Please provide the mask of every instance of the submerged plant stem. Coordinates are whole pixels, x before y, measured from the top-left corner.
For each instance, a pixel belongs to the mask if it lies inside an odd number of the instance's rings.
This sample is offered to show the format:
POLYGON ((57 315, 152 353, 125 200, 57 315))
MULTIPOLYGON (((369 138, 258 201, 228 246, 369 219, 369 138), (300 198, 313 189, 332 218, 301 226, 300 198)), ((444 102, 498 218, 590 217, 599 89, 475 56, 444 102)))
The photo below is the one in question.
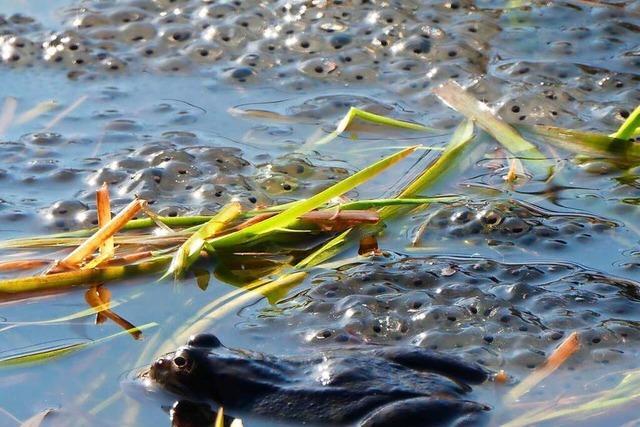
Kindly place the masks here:
POLYGON ((99 282, 105 282, 118 279, 157 272, 166 267, 171 261, 171 255, 163 255, 141 263, 122 266, 113 266, 83 270, 72 271, 41 276, 33 276, 10 279, 0 280, 0 295, 4 293, 10 294, 32 292, 66 288, 76 286, 85 286, 99 282))
POLYGON ((561 343, 547 359, 545 363, 537 369, 511 390, 506 396, 505 401, 509 403, 514 402, 550 375, 556 370, 570 357, 580 348, 579 336, 577 332, 573 332, 561 343))

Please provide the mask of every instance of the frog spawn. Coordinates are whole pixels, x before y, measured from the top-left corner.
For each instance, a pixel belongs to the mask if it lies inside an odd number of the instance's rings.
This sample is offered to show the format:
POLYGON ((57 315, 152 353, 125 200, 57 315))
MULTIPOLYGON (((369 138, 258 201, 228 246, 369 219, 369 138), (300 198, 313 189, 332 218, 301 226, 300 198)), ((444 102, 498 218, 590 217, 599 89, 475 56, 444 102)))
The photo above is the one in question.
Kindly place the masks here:
POLYGON ((463 238, 466 246, 481 246, 486 245, 503 249, 541 247, 545 249, 561 249, 573 243, 583 243, 592 239, 595 235, 612 230, 619 224, 599 217, 581 214, 561 213, 543 210, 537 206, 514 202, 478 202, 473 203, 457 204, 427 210, 424 214, 413 218, 421 223, 411 228, 410 233, 414 246, 419 246, 437 241, 458 241, 463 238))
POLYGON ((260 322, 251 321, 246 325, 247 331, 265 329, 282 331, 294 338, 322 347, 350 344, 412 344, 459 355, 467 360, 478 362, 492 369, 504 369, 512 373, 524 373, 540 365, 561 340, 575 330, 579 332, 583 348, 568 363, 569 368, 594 363, 599 365, 633 360, 636 351, 632 348, 640 338, 634 315, 638 302, 636 282, 611 277, 570 264, 502 264, 488 259, 409 258, 391 262, 382 259, 377 262, 345 267, 339 271, 322 274, 314 278, 312 286, 279 303, 277 315, 260 314, 260 322))
MULTIPOLYGON (((476 95, 494 104, 511 121, 569 126, 581 120, 608 128, 615 127, 639 99, 635 73, 638 64, 635 39, 638 25, 632 15, 633 3, 619 8, 541 3, 503 11, 460 2, 433 2, 425 0, 420 5, 404 2, 392 5, 375 1, 301 4, 295 5, 282 1, 271 7, 252 1, 221 4, 194 2, 83 2, 80 8, 69 8, 60 32, 45 31, 30 18, 20 16, 4 17, 0 20, 2 61, 11 66, 32 65, 40 61, 68 70, 69 78, 93 78, 104 73, 151 71, 169 74, 204 73, 240 86, 269 79, 291 90, 306 90, 328 82, 351 85, 379 82, 392 93, 426 109, 435 102, 429 90, 448 78, 468 84, 476 95), (543 28, 545 42, 535 48, 529 41, 543 28), (610 105, 602 105, 601 99, 612 99, 610 105), (605 60, 608 68, 599 68, 605 60)), ((434 121, 448 125, 449 112, 437 110, 432 115, 434 121)))
MULTIPOLYGON (((182 147, 166 140, 145 144, 127 155, 115 154, 110 162, 108 157, 103 166, 86 176, 86 187, 77 200, 58 201, 43 211, 48 223, 55 228, 66 230, 97 225, 97 216, 94 206, 95 190, 105 182, 110 186, 112 193, 112 204, 115 211, 129 202, 133 197, 138 196, 147 200, 154 211, 162 216, 173 216, 193 214, 214 214, 225 204, 233 200, 239 201, 248 209, 288 201, 290 197, 306 197, 346 177, 349 171, 332 165, 297 156, 285 156, 268 163, 255 166, 245 159, 241 150, 225 146, 197 145, 182 147), (265 171, 269 170, 268 179, 265 171)), ((14 215, 16 211, 8 211, 6 215, 14 215)))

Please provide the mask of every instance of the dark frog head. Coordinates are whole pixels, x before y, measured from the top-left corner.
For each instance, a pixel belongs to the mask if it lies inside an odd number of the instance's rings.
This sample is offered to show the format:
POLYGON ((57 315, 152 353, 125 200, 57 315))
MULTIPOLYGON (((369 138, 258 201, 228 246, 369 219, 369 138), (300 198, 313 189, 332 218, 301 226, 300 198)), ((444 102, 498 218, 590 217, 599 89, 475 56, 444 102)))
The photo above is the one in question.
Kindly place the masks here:
POLYGON ((149 370, 149 377, 167 390, 177 394, 198 397, 210 396, 212 384, 206 380, 211 378, 211 366, 210 361, 211 353, 214 349, 223 347, 218 338, 210 334, 202 334, 191 337, 186 346, 180 347, 174 352, 158 358, 151 366, 149 370))

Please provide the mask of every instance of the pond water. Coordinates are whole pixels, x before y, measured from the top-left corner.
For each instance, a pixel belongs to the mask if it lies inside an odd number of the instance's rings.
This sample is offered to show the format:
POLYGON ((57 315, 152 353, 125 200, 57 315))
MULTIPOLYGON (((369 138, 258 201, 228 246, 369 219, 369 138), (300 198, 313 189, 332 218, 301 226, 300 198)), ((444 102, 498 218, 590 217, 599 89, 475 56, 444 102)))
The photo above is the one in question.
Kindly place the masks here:
MULTIPOLYGON (((438 156, 462 117, 439 101, 431 91, 449 78, 457 81, 513 125, 541 124, 612 133, 640 102, 640 3, 632 1, 409 1, 277 1, 89 0, 85 1, 0 1, 0 96, 0 236, 1 240, 91 227, 96 224, 95 189, 108 182, 115 212, 139 194, 160 215, 212 214, 236 198, 246 209, 291 201, 314 194, 400 148, 418 143, 428 147, 348 194, 352 199, 390 197, 438 156), (438 131, 419 133, 364 125, 322 146, 308 143, 331 131, 351 106, 433 127, 438 131)), ((500 425, 532 409, 561 407, 578 395, 594 395, 617 386, 627 370, 637 369, 640 346, 639 299, 640 171, 597 158, 581 160, 522 128, 523 134, 558 163, 552 183, 537 179, 511 186, 503 180, 509 168, 506 151, 488 135, 477 137, 458 164, 423 195, 452 194, 465 197, 457 203, 437 203, 387 223, 378 241, 382 254, 315 271, 272 305, 267 298, 252 298, 204 325, 228 346, 278 354, 303 354, 346 345, 387 344, 415 345, 440 350, 509 374, 515 383, 539 367, 562 339, 578 331, 581 349, 511 410, 500 403, 509 387, 489 383, 475 387, 471 399, 492 405, 490 424, 500 425)), ((141 387, 134 375, 162 354, 184 344, 183 333, 213 301, 236 289, 219 270, 203 292, 194 276, 175 282, 155 275, 108 284, 119 315, 136 325, 157 322, 139 341, 125 335, 43 363, 0 368, 0 426, 12 425, 50 407, 61 410, 44 425, 169 425, 170 396, 141 387)), ((48 347, 96 340, 122 330, 112 322, 95 324, 95 317, 42 323, 87 309, 84 288, 18 300, 5 296, 0 303, 0 356, 6 357, 48 347)), ((639 422, 632 403, 549 421, 549 425, 634 425, 639 422)), ((2 251, 2 261, 33 257, 34 251, 2 251)), ((244 425, 257 427, 283 424, 244 416, 244 425)), ((358 253, 355 246, 335 259, 349 260, 358 253)))

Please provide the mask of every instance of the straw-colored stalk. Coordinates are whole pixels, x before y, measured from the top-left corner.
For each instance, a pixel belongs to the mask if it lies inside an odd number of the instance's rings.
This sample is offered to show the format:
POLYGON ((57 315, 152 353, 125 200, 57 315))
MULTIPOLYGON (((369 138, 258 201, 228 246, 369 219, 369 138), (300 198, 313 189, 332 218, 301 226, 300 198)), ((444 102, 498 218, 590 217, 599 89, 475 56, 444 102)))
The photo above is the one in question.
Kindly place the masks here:
POLYGON ((164 268, 171 262, 171 255, 165 255, 156 257, 150 260, 136 264, 121 266, 112 266, 83 270, 70 271, 46 275, 23 277, 10 279, 0 280, 0 294, 5 293, 10 294, 52 290, 66 288, 74 286, 86 286, 95 283, 99 283, 129 277, 157 272, 164 268))
POLYGON ((86 240, 60 262, 64 266, 74 266, 78 265, 86 258, 90 256, 108 239, 120 230, 132 218, 140 211, 145 201, 140 199, 135 199, 105 225, 97 230, 93 235, 86 240))
POLYGON ((580 346, 579 336, 577 332, 573 332, 561 343, 547 359, 546 362, 533 372, 509 392, 505 398, 505 402, 511 403, 516 401, 555 371, 570 357, 579 350, 580 346))
MULTIPOLYGON (((100 229, 106 226, 112 218, 111 213, 111 207, 109 191, 106 183, 104 183, 99 190, 96 191, 96 200, 98 220, 98 225, 100 229)), ((115 251, 114 246, 114 241, 113 237, 108 237, 100 247, 100 253, 106 257, 112 257, 115 251)))

